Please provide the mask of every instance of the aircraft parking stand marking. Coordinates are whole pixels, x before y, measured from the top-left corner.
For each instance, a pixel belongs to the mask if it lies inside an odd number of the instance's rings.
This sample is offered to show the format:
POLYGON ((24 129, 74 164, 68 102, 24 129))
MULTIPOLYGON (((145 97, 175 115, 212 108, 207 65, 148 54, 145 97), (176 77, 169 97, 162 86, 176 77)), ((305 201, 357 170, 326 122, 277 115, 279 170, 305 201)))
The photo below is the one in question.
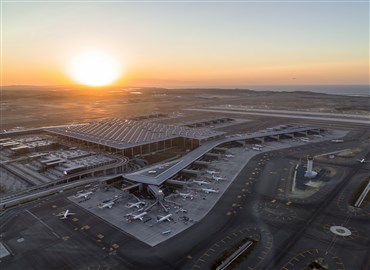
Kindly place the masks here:
POLYGON ((282 270, 288 270, 301 269, 311 262, 318 258, 318 256, 323 257, 327 263, 329 263, 329 269, 331 268, 330 265, 331 265, 335 264, 337 270, 345 270, 344 266, 342 262, 338 257, 333 254, 329 252, 320 251, 317 249, 310 249, 312 250, 308 250, 301 252, 289 260, 281 269, 282 270), (299 259, 299 257, 305 258, 303 259, 299 259))
POLYGON ((262 238, 266 238, 266 243, 267 244, 263 244, 263 248, 261 252, 255 255, 259 262, 254 267, 250 267, 247 269, 255 269, 265 258, 269 252, 272 246, 272 235, 268 232, 264 230, 260 230, 256 228, 244 228, 236 232, 233 232, 210 247, 195 263, 192 269, 206 267, 205 263, 213 263, 213 261, 208 261, 211 259, 215 260, 214 255, 212 258, 211 255, 214 254, 221 255, 223 251, 227 250, 227 243, 232 243, 238 240, 242 236, 257 240, 259 244, 260 243, 265 240, 261 240, 262 238))

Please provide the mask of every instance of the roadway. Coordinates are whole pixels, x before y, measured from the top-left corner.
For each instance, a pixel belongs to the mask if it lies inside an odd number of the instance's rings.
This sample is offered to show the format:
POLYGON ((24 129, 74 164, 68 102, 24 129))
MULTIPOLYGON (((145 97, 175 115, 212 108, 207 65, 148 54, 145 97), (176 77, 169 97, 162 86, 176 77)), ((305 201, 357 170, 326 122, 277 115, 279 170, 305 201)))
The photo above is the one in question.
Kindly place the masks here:
POLYGON ((279 113, 279 111, 270 112, 268 111, 262 112, 245 110, 241 109, 221 108, 215 108, 211 107, 210 109, 193 108, 189 109, 184 109, 190 111, 211 112, 227 114, 250 115, 262 116, 267 117, 273 117, 284 118, 295 119, 312 120, 316 120, 334 122, 354 123, 361 124, 370 125, 370 121, 369 118, 365 119, 355 119, 344 116, 340 118, 338 117, 323 117, 311 115, 301 115, 298 113, 293 111, 289 114, 283 113, 279 113))

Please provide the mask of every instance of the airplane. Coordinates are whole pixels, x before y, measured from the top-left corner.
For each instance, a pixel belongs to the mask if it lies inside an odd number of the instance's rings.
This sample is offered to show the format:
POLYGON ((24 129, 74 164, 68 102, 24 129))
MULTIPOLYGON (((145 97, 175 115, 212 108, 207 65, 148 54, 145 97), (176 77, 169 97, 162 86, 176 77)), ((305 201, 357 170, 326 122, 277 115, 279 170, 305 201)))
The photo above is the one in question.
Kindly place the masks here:
POLYGON ((86 198, 92 194, 94 193, 91 191, 86 191, 88 192, 78 193, 73 197, 78 198, 84 197, 85 198, 86 198))
POLYGON ((209 188, 202 188, 201 190, 204 192, 208 194, 211 193, 219 193, 219 190, 217 190, 209 188))
POLYGON ((200 185, 201 185, 203 184, 208 185, 212 183, 205 181, 193 180, 192 182, 197 184, 200 185))
POLYGON ((234 157, 234 155, 230 154, 226 154, 225 156, 229 158, 234 157))
POLYGON ((218 173, 217 171, 213 170, 206 170, 207 173, 212 175, 218 173))
POLYGON ((370 161, 366 161, 363 157, 362 159, 357 159, 357 161, 359 161, 361 163, 366 163, 370 161))
POLYGON ((262 149, 258 147, 252 147, 252 150, 258 151, 262 151, 262 149))
POLYGON ((262 148, 264 146, 257 144, 253 145, 258 148, 262 148))
POLYGON ((98 206, 100 209, 107 208, 111 209, 115 203, 114 201, 107 201, 109 202, 99 204, 98 206))
POLYGON ((127 208, 132 208, 133 207, 140 208, 140 205, 144 205, 147 203, 140 201, 139 201, 135 203, 129 203, 127 204, 127 208))
POLYGON ((176 193, 184 198, 184 199, 188 198, 193 199, 193 195, 189 192, 190 193, 184 193, 178 192, 176 193))
POLYGON ((218 177, 214 175, 213 174, 212 178, 217 181, 224 180, 226 180, 222 177, 218 177))
POLYGON ((162 235, 165 235, 171 233, 171 230, 166 230, 168 231, 164 231, 163 230, 162 235))
POLYGON ((165 216, 159 216, 157 217, 157 221, 158 223, 164 221, 171 221, 171 218, 172 214, 169 214, 165 216))
POLYGON ((299 139, 303 142, 308 142, 311 140, 308 138, 304 137, 299 139))
POLYGON ((147 215, 147 212, 142 212, 144 213, 136 214, 138 215, 129 214, 128 221, 131 222, 135 220, 139 220, 138 219, 142 221, 143 221, 144 216, 147 215))
POLYGON ((65 211, 60 213, 56 216, 60 217, 60 219, 67 219, 68 216, 73 215, 77 215, 74 213, 72 213, 68 210, 65 211))
POLYGON ((331 141, 331 142, 340 143, 344 142, 344 140, 338 139, 334 139, 332 140, 331 141))

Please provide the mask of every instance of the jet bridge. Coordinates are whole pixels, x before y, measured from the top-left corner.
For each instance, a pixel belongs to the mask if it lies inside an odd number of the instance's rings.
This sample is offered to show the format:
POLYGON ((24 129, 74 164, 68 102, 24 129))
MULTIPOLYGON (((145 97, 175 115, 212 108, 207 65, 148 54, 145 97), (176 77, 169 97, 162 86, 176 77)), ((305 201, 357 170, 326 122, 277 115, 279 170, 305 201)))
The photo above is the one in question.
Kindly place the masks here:
POLYGON ((163 191, 157 186, 153 185, 148 185, 147 189, 148 193, 152 194, 157 200, 162 201, 164 197, 163 191))

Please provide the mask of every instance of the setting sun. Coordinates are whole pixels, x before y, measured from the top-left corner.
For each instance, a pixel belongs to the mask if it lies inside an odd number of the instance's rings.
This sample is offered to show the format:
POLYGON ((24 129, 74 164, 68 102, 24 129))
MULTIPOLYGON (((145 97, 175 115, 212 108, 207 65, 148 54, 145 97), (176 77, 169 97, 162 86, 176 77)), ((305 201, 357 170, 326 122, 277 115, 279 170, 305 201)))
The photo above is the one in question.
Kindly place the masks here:
POLYGON ((118 63, 113 58, 113 57, 103 52, 97 51, 89 51, 80 54, 73 58, 69 66, 68 71, 70 75, 73 79, 79 83, 90 86, 102 86, 109 85, 116 81, 121 74, 121 69, 118 63))

